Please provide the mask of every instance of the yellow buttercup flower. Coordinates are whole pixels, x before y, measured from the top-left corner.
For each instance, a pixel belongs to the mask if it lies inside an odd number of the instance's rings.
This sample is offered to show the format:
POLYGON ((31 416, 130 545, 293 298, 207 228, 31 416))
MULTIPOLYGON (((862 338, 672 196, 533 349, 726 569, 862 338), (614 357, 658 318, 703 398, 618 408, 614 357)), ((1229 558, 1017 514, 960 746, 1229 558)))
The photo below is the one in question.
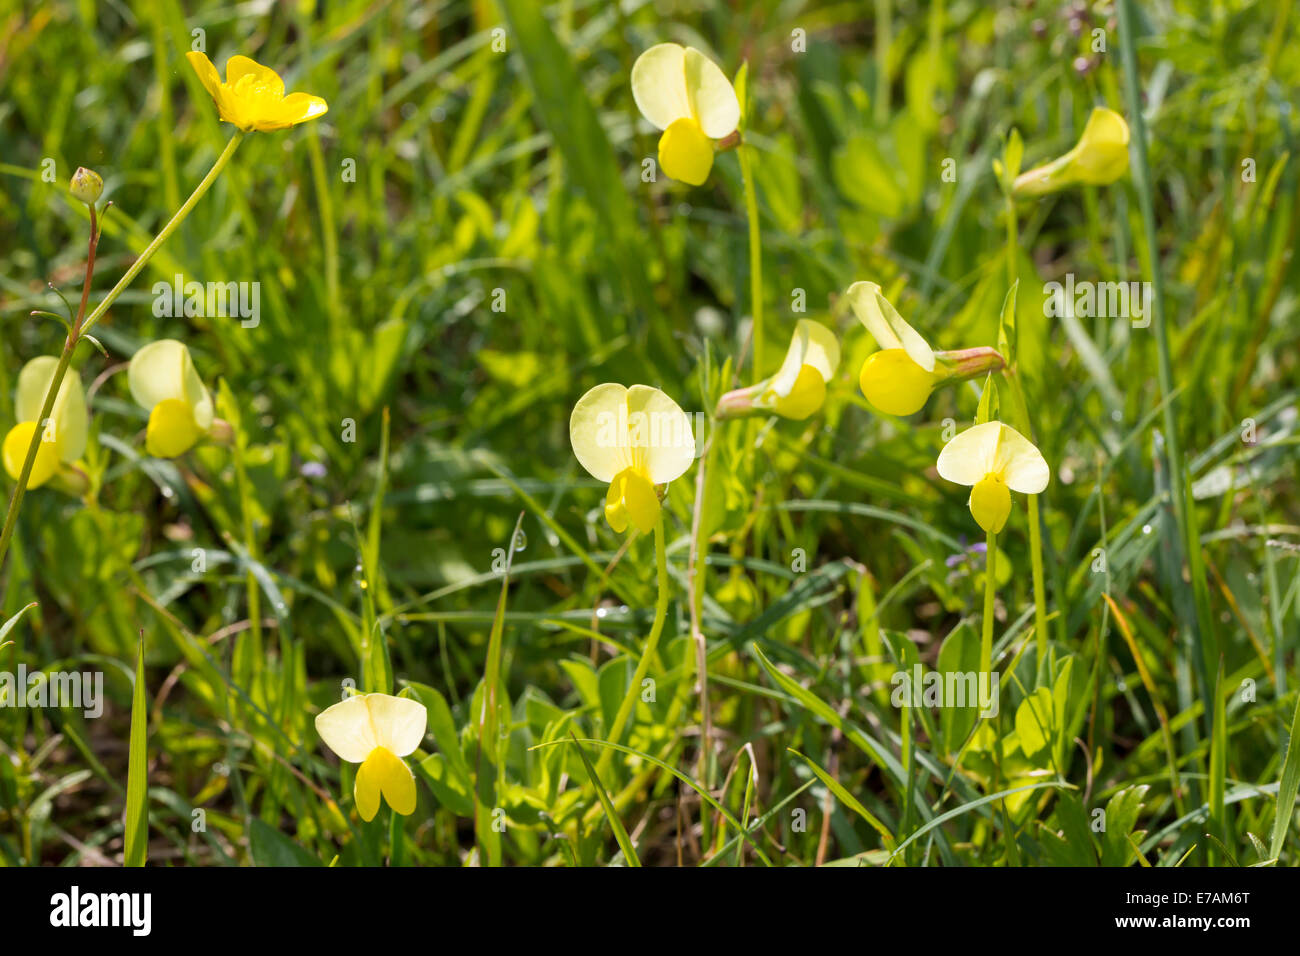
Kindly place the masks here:
POLYGON ((811 319, 799 319, 782 365, 774 376, 753 386, 728 392, 719 401, 715 414, 720 419, 730 418, 754 412, 769 412, 795 420, 803 420, 817 412, 824 404, 827 386, 839 366, 840 352, 838 340, 831 329, 811 319))
POLYGON ((652 532, 661 512, 660 494, 656 488, 678 478, 690 468, 695 456, 695 442, 689 417, 671 398, 658 389, 638 384, 629 388, 609 382, 592 388, 575 404, 570 421, 570 439, 577 460, 597 480, 610 482, 604 512, 611 527, 620 534, 628 529, 629 522, 644 533, 652 532))
POLYGON ((177 340, 164 339, 147 344, 138 350, 130 361, 128 372, 129 387, 134 401, 150 413, 146 434, 146 447, 150 455, 161 458, 175 458, 185 453, 212 430, 214 422, 213 402, 196 369, 187 347, 177 340))
POLYGON ((416 791, 414 775, 402 759, 416 750, 425 736, 427 709, 415 700, 378 693, 352 696, 328 708, 315 718, 315 727, 325 744, 345 762, 360 764, 354 783, 354 797, 360 817, 368 823, 377 814, 382 796, 396 813, 409 816, 416 808, 416 791))
POLYGON ((316 118, 327 112, 329 106, 321 97, 299 92, 285 95, 283 79, 274 71, 241 54, 230 57, 226 65, 226 81, 222 82, 214 66, 204 53, 193 51, 187 53, 187 59, 214 101, 221 119, 231 123, 244 132, 281 130, 316 118))
POLYGON ((645 50, 634 64, 631 75, 633 96, 642 116, 663 132, 658 147, 659 163, 668 177, 696 186, 705 183, 713 163, 716 141, 726 138, 737 129, 740 119, 740 106, 734 87, 719 67, 698 50, 671 43, 662 43, 645 50))
POLYGON ((1004 527, 1011 510, 1010 491, 1028 494, 1041 494, 1050 480, 1050 470, 1044 458, 1032 443, 1014 429, 998 421, 992 421, 967 429, 947 443, 938 456, 937 467, 939 475, 949 481, 973 487, 968 505, 976 521, 986 532, 997 533, 1004 527))
POLYGON ((1093 110, 1078 143, 1072 150, 1052 161, 1019 175, 1014 184, 1015 195, 1021 197, 1040 196, 1075 185, 1105 185, 1115 182, 1126 172, 1129 162, 1129 126, 1121 115, 1109 109, 1098 107, 1093 110))
POLYGON ((1003 357, 994 349, 986 347, 936 352, 899 314, 883 295, 880 286, 874 282, 860 281, 850 286, 845 295, 852 309, 881 349, 868 357, 860 372, 859 381, 863 393, 871 404, 887 414, 902 416, 915 413, 925 405, 934 389, 939 385, 971 378, 1000 370, 1005 364, 1003 357))
MULTIPOLYGON (((85 451, 88 435, 88 412, 80 375, 71 369, 64 377, 49 418, 41 429, 42 436, 27 484, 29 489, 45 484, 66 466, 74 464, 85 451)), ((33 436, 41 425, 38 421, 59 360, 50 356, 41 356, 27 362, 20 372, 14 397, 16 424, 8 432, 3 443, 3 461, 6 472, 16 480, 19 476, 33 436)))

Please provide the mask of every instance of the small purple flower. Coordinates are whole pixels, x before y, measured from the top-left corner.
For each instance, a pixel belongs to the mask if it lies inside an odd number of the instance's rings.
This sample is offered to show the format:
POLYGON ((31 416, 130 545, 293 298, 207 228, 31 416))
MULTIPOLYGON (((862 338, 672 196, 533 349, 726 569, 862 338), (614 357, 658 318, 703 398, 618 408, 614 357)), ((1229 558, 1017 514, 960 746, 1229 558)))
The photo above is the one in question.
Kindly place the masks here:
POLYGON ((327 474, 327 469, 323 463, 312 461, 303 463, 300 469, 300 473, 304 478, 315 479, 323 479, 327 474))

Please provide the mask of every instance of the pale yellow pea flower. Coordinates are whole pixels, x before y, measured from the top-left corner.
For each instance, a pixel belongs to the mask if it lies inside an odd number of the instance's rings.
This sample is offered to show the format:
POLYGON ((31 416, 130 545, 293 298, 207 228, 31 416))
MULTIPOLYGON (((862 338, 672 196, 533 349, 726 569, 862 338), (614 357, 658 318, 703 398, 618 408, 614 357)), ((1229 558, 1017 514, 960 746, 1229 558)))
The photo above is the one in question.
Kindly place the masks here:
POLYGON ((84 453, 87 444, 89 419, 85 397, 79 373, 72 371, 64 376, 49 419, 42 426, 38 421, 59 361, 52 356, 39 356, 26 363, 19 374, 14 400, 16 424, 8 431, 3 443, 3 461, 6 472, 16 480, 19 476, 34 434, 40 428, 42 435, 27 485, 29 489, 43 485, 65 468, 74 464, 84 453))
POLYGON ((318 96, 297 92, 285 96, 283 80, 275 71, 245 56, 237 55, 228 58, 226 66, 226 78, 223 82, 208 57, 202 52, 191 51, 186 54, 190 64, 213 99, 221 119, 231 123, 244 132, 281 130, 316 118, 329 111, 326 101, 318 96))
POLYGON ((840 360, 840 346, 835 333, 829 328, 811 319, 799 319, 783 363, 774 376, 753 386, 728 392, 719 400, 715 415, 722 420, 752 413, 771 413, 794 420, 803 420, 817 412, 824 403, 828 384, 837 370, 840 360))
POLYGON ((1002 530, 1011 512, 1011 491, 1027 494, 1040 494, 1050 481, 1050 469, 1040 452, 1030 441, 1014 429, 998 421, 991 421, 973 427, 956 436, 941 450, 937 462, 938 475, 949 481, 973 487, 968 506, 981 529, 996 534, 1002 530))
POLYGON ((612 382, 593 387, 579 399, 571 414, 570 435, 572 448, 580 464, 597 480, 610 482, 604 510, 607 521, 616 533, 624 533, 630 523, 643 533, 652 532, 661 512, 661 498, 658 488, 686 473, 695 458, 695 442, 689 416, 662 390, 640 384, 628 388, 612 382))
POLYGON ((658 145, 659 164, 668 177, 696 186, 706 181, 714 160, 715 143, 736 131, 740 120, 740 106, 734 87, 719 67, 698 50, 672 43, 661 43, 646 50, 637 59, 631 73, 632 92, 638 109, 648 121, 663 132, 658 145))
POLYGON ((354 783, 354 799, 361 818, 368 823, 377 814, 382 796, 396 813, 406 816, 414 812, 416 805, 416 788, 413 773, 402 759, 416 750, 424 738, 427 721, 427 709, 415 700, 379 693, 351 696, 321 712, 315 719, 316 730, 326 745, 345 762, 360 764, 354 783))
POLYGON ((913 414, 923 407, 936 387, 942 384, 971 378, 1001 369, 1005 363, 999 352, 988 347, 936 352, 923 337, 904 320, 884 296, 879 285, 873 282, 858 281, 845 292, 851 308, 881 349, 868 357, 860 372, 859 384, 869 402, 884 413, 901 416, 913 414))
POLYGON ((150 413, 146 434, 146 448, 150 455, 160 458, 175 458, 185 453, 212 430, 215 418, 212 399, 196 369, 187 346, 177 340, 165 339, 147 344, 138 350, 129 363, 128 376, 130 392, 135 402, 150 413))
POLYGON ((1119 179, 1128 170, 1130 133, 1127 121, 1118 113, 1103 107, 1093 109, 1078 143, 1067 153, 1047 163, 1019 175, 1013 184, 1016 197, 1040 196, 1076 185, 1107 185, 1119 179))

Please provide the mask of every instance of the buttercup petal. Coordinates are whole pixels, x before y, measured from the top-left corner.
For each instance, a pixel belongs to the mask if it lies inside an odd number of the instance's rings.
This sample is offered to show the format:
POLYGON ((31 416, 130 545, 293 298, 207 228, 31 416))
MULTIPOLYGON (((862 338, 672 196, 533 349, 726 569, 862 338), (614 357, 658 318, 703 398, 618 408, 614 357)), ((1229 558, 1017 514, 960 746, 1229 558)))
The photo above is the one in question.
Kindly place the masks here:
POLYGON ((639 110, 646 119, 658 129, 665 130, 677 120, 692 117, 691 103, 686 84, 686 49, 674 43, 661 43, 647 49, 638 57, 631 70, 631 81, 633 96, 639 110))
POLYGON ((366 701, 367 695, 353 695, 325 709, 315 719, 315 728, 326 745, 343 760, 350 763, 362 763, 379 744, 366 701))
POLYGON ((685 85, 691 108, 691 114, 699 124, 705 135, 712 139, 722 139, 737 129, 740 118, 740 106, 734 87, 719 66, 694 47, 686 47, 684 57, 685 85))
POLYGON ((205 53, 190 50, 186 55, 188 61, 204 87, 220 108, 222 99, 222 83, 215 67, 205 53))
POLYGON ((248 57, 236 54, 227 60, 225 82, 228 87, 235 87, 241 78, 247 76, 251 77, 251 84, 265 94, 269 94, 277 99, 284 97, 284 82, 276 71, 259 63, 248 57))
POLYGON ((397 757, 405 757, 418 748, 424 738, 427 721, 427 711, 424 705, 416 700, 379 693, 371 693, 363 696, 369 711, 378 745, 390 751, 397 757))
POLYGON ((316 118, 328 112, 328 105, 323 98, 300 92, 294 92, 285 97, 270 121, 275 124, 274 129, 287 128, 316 118))

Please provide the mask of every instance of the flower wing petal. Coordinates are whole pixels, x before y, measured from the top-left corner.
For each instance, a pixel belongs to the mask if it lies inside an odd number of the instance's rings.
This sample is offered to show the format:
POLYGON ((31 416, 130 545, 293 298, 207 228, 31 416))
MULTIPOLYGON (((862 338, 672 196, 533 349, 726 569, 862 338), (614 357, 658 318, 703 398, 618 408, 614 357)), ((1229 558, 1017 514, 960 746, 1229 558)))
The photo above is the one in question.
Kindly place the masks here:
MULTIPOLYGON (((75 462, 84 453, 88 435, 88 415, 84 392, 79 373, 69 370, 61 385, 52 410, 54 442, 60 459, 65 462, 75 462)), ((58 359, 51 356, 39 356, 26 363, 20 372, 15 393, 15 416, 18 422, 36 422, 43 410, 45 398, 58 365, 58 359)))
POLYGON ((1019 493, 1038 494, 1046 488, 1050 479, 1050 468, 1041 453, 1031 441, 1009 426, 1003 426, 997 450, 996 465, 998 471, 1009 488, 1019 493))
POLYGON ((643 449, 646 473, 652 483, 661 484, 677 479, 689 469, 695 457, 695 442, 690 419, 677 403, 660 389, 642 385, 633 385, 627 392, 628 415, 634 447, 633 456, 638 458, 638 451, 643 449))
POLYGON ((1004 426, 999 422, 994 421, 974 426, 959 434, 946 444, 938 456, 937 469, 940 476, 949 481, 962 485, 973 486, 991 472, 996 471, 996 456, 1000 433, 1004 426))
POLYGON ((647 49, 638 58, 632 67, 631 80, 633 96, 639 110, 646 119, 660 130, 665 130, 676 120, 693 116, 686 82, 686 50, 676 43, 661 43, 647 49))
POLYGON ((740 118, 740 107, 737 95, 731 83, 718 65, 694 47, 686 47, 684 57, 685 85, 692 113, 706 135, 712 139, 723 139, 737 128, 740 118))
POLYGON ((378 693, 371 693, 364 696, 378 745, 387 749, 398 757, 407 756, 417 748, 424 739, 427 720, 427 711, 424 705, 412 699, 378 693))
POLYGON ((315 727, 325 744, 343 760, 352 763, 362 763, 379 744, 370 717, 370 710, 366 702, 366 695, 353 695, 325 709, 315 718, 315 727))
POLYGON ((627 428, 626 424, 627 388, 617 383, 606 383, 592 388, 579 399, 572 412, 570 422, 570 436, 572 448, 580 464, 597 480, 610 481, 627 466, 627 428))

